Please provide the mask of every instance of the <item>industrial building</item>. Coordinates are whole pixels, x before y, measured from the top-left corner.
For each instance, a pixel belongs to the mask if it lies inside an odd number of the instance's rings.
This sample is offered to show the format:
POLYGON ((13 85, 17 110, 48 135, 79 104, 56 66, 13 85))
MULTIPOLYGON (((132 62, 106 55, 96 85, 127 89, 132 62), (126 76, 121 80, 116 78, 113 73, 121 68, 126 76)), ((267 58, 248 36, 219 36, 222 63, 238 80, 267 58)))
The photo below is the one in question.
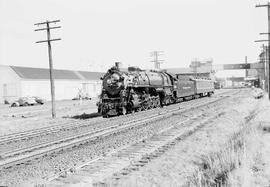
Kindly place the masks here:
POLYGON ((214 79, 213 62, 211 61, 207 61, 203 63, 204 62, 196 61, 192 61, 189 67, 190 68, 170 68, 166 69, 167 72, 172 73, 178 75, 186 76, 201 77, 207 77, 213 79, 214 79))
MULTIPOLYGON (((15 100, 20 97, 29 96, 38 96, 43 98, 47 100, 51 100, 50 84, 49 73, 49 69, 41 68, 24 67, 14 66, 10 66, 0 65, 0 103, 3 103, 5 100, 10 102, 15 100)), ((101 90, 101 82, 100 78, 104 75, 104 73, 98 72, 78 71, 64 70, 54 70, 53 72, 55 83, 55 96, 56 100, 71 99, 77 97, 79 93, 91 97, 97 97, 101 90)))

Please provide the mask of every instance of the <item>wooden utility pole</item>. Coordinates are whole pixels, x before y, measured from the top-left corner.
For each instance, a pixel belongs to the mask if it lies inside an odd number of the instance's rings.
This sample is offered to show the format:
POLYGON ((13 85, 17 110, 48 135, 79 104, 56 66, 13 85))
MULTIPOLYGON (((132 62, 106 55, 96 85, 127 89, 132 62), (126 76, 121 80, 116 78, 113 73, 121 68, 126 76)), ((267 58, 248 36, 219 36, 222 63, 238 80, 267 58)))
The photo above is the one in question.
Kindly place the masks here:
POLYGON ((268 73, 267 68, 268 68, 267 63, 267 55, 268 57, 267 52, 267 45, 266 47, 263 43, 262 48, 262 53, 263 55, 261 61, 262 59, 263 67, 263 76, 265 81, 264 83, 264 87, 267 92, 268 92, 268 84, 267 71, 268 73))
POLYGON ((160 69, 160 64, 164 62, 164 60, 160 60, 159 57, 159 56, 164 55, 164 53, 163 55, 164 51, 154 51, 149 54, 152 56, 153 56, 153 60, 150 62, 154 62, 154 65, 155 69, 160 69))
POLYGON ((60 20, 56 20, 52 21, 49 21, 33 24, 37 26, 44 25, 46 25, 46 28, 37 29, 34 31, 42 31, 46 30, 47 32, 47 40, 39 41, 35 42, 38 43, 44 43, 44 42, 48 44, 48 48, 49 64, 49 71, 51 87, 51 92, 52 110, 52 118, 54 118, 56 117, 55 104, 55 88, 54 84, 53 67, 52 52, 51 47, 51 43, 52 41, 56 41, 61 40, 60 38, 56 39, 51 39, 51 35, 50 30, 52 29, 56 29, 61 28, 60 26, 52 27, 50 27, 51 22, 52 23, 57 24, 55 23, 60 22, 60 20))
POLYGON ((269 94, 269 63, 267 62, 269 62, 268 58, 269 56, 268 52, 268 48, 269 47, 265 46, 265 76, 266 84, 265 82, 266 86, 266 89, 269 94))
MULTIPOLYGON (((245 69, 245 78, 249 77, 248 76, 248 71, 249 70, 245 69)), ((245 63, 247 66, 247 56, 245 56, 245 63)))
POLYGON ((270 101, 270 94, 269 89, 270 77, 269 75, 270 71, 269 67, 270 68, 269 62, 270 58, 270 51, 269 53, 270 45, 270 3, 268 2, 267 4, 263 5, 256 5, 256 9, 258 7, 267 7, 268 15, 267 14, 268 20, 268 32, 266 33, 259 33, 262 35, 268 35, 268 40, 259 40, 255 42, 268 42, 268 52, 267 50, 268 58, 267 65, 268 65, 267 82, 268 86, 267 84, 268 88, 268 97, 270 101))

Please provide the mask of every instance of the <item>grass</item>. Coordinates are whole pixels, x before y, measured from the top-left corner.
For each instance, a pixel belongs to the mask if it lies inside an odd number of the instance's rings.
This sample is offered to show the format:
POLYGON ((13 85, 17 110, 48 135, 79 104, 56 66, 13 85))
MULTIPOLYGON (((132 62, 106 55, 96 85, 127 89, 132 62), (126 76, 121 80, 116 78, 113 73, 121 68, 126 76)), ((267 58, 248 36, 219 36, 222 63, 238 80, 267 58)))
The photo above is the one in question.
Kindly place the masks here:
MULTIPOLYGON (((236 133, 229 139, 227 143, 219 148, 219 150, 214 150, 206 155, 198 155, 199 160, 195 162, 196 167, 195 171, 189 180, 187 186, 209 187, 213 186, 217 187, 226 186, 240 186, 235 184, 239 182, 239 177, 235 177, 232 173, 236 170, 246 168, 251 162, 252 156, 248 155, 247 150, 250 143, 252 139, 256 139, 258 135, 258 126, 254 125, 255 126, 243 126, 242 130, 236 133)), ((249 175, 241 173, 242 177, 249 175)), ((247 169, 241 170, 245 172, 248 170, 247 169)), ((256 142, 255 140, 251 142, 256 142)), ((240 183, 242 181, 240 178, 240 183)))

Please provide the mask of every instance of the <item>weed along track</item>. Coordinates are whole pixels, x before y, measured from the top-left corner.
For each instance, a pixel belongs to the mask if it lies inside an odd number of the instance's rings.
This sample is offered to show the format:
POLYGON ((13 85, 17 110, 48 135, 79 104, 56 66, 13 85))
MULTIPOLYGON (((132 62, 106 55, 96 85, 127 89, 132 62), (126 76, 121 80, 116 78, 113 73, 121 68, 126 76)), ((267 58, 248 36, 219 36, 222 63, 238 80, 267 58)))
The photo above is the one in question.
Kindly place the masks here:
POLYGON ((247 145, 247 139, 255 135, 255 137, 258 135, 256 131, 259 129, 259 122, 253 121, 256 117, 261 111, 260 107, 261 103, 260 101, 254 108, 254 109, 250 111, 248 115, 243 118, 243 125, 234 133, 229 137, 227 142, 223 143, 222 148, 216 151, 211 152, 206 155, 200 155, 200 160, 198 163, 198 168, 193 176, 200 176, 198 177, 194 177, 189 181, 188 181, 187 185, 196 186, 234 186, 230 180, 230 176, 233 172, 241 167, 246 164, 244 158, 246 153, 247 145))

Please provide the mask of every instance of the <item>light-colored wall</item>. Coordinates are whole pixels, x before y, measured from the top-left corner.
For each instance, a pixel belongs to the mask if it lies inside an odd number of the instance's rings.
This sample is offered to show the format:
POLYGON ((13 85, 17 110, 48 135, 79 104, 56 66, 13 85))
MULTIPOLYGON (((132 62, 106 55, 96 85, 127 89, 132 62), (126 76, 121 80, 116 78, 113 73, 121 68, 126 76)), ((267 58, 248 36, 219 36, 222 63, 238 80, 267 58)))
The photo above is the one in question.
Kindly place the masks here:
POLYGON ((82 88, 83 92, 87 93, 90 97, 97 97, 100 93, 101 95, 101 89, 102 81, 100 80, 94 80, 96 81, 92 80, 94 81, 82 81, 82 88))
MULTIPOLYGON (((101 88, 101 81, 99 80, 95 81, 71 80, 55 80, 55 99, 58 100, 71 99, 78 96, 79 90, 80 89, 86 93, 91 97, 97 97, 98 94, 100 94, 101 88)), ((43 98, 47 100, 51 100, 50 84, 50 80, 22 80, 21 86, 22 96, 38 96, 43 98)))
POLYGON ((43 98, 47 99, 50 93, 50 86, 49 81, 45 80, 37 80, 39 81, 33 80, 22 80, 21 85, 21 96, 25 97, 28 96, 39 96, 43 98))
MULTIPOLYGON (((38 96, 46 99, 47 100, 51 100, 50 84, 50 80, 37 80, 21 79, 16 73, 13 69, 8 66, 0 65, 0 103, 4 103, 5 98, 6 99, 11 102, 12 102, 20 97, 25 96, 38 96)), ((71 99, 78 96, 79 90, 80 88, 84 94, 88 94, 91 97, 97 97, 101 92, 101 80, 55 80, 55 92, 56 100, 71 99)))
POLYGON ((3 103, 5 99, 12 101, 19 97, 21 94, 21 85, 20 78, 13 70, 13 69, 8 66, 0 65, 0 103, 3 103))

